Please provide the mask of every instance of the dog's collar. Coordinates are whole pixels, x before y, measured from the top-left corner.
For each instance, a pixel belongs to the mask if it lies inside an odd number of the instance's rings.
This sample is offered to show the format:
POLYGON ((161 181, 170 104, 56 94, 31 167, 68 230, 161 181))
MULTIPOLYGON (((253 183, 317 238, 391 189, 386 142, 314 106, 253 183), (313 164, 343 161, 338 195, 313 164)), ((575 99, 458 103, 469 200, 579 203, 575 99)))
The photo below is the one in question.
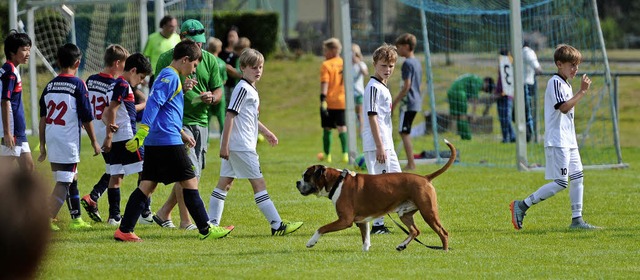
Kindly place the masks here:
POLYGON ((328 195, 328 199, 332 199, 333 196, 339 185, 347 175, 350 171, 347 169, 343 169, 338 179, 334 184, 328 195))

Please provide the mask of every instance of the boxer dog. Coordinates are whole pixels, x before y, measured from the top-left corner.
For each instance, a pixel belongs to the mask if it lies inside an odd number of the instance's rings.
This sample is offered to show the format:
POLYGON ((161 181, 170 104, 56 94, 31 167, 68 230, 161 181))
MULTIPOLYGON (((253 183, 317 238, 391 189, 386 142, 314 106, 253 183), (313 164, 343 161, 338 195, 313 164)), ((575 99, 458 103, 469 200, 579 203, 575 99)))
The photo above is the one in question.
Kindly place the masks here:
POLYGON ((440 169, 426 176, 406 173, 389 173, 376 175, 360 174, 351 173, 347 170, 339 170, 320 165, 314 165, 307 168, 296 187, 303 196, 313 194, 330 198, 335 206, 338 217, 338 220, 320 227, 305 245, 309 248, 313 247, 323 234, 349 228, 354 222, 359 227, 362 237, 363 251, 368 251, 370 246, 370 239, 369 222, 390 212, 396 212, 409 231, 408 237, 395 248, 399 251, 404 250, 408 244, 420 234, 413 220, 413 215, 418 211, 429 226, 437 233, 441 240, 443 250, 448 250, 448 233, 441 224, 438 213, 436 192, 431 182, 435 178, 446 171, 455 162, 456 154, 455 147, 445 139, 447 145, 451 151, 451 155, 447 163, 440 169))

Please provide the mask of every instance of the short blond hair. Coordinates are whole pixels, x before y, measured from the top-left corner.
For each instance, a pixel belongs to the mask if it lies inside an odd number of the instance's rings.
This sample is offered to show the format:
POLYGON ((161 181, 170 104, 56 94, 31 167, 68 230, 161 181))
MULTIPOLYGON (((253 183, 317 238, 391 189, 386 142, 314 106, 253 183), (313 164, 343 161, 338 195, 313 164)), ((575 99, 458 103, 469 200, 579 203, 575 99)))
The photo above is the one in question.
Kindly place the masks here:
POLYGON ((216 54, 220 52, 222 48, 222 41, 219 39, 215 37, 210 37, 207 41, 207 48, 206 46, 207 51, 213 54, 216 54))
POLYGON ((251 40, 246 37, 240 37, 237 42, 234 46, 234 51, 236 51, 240 52, 247 48, 250 48, 251 46, 251 40))
POLYGON ((377 63, 382 61, 390 63, 395 63, 397 60, 397 55, 398 57, 397 51, 395 46, 385 43, 379 47, 375 50, 373 54, 373 58, 374 64, 378 64, 377 63))
POLYGON ((104 56, 104 65, 105 67, 109 67, 113 66, 114 63, 119 60, 124 63, 127 58, 128 58, 130 54, 127 49, 120 45, 116 44, 111 44, 106 48, 104 56))
POLYGON ((238 60, 239 60, 240 66, 241 68, 248 67, 252 67, 257 66, 264 63, 264 56, 258 51, 254 49, 248 48, 243 51, 238 60))
POLYGON ((565 44, 561 44, 557 46, 557 47, 554 54, 554 62, 559 62, 563 63, 568 62, 572 63, 579 64, 582 62, 582 56, 579 50, 578 51, 575 47, 565 44))
POLYGON ((357 44, 353 43, 352 46, 352 50, 353 56, 357 57, 360 60, 364 59, 363 58, 363 57, 360 46, 357 44))
POLYGON ((342 48, 341 42, 337 39, 337 38, 333 37, 323 41, 323 47, 324 49, 333 50, 337 50, 337 53, 340 53, 342 48))

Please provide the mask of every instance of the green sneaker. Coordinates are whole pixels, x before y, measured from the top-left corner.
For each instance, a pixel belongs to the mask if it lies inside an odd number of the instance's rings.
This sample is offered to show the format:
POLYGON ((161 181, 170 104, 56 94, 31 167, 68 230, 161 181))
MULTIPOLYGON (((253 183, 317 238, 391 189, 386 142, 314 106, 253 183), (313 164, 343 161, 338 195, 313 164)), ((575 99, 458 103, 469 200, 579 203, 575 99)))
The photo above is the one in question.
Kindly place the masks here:
POLYGON ((79 217, 80 218, 72 219, 69 227, 73 230, 81 230, 85 229, 92 228, 92 226, 84 221, 79 217))
POLYGON ((54 231, 60 231, 60 229, 57 225, 52 222, 51 221, 50 226, 51 230, 54 231))
POLYGON ((349 161, 349 154, 347 153, 343 153, 342 158, 342 162, 344 163, 348 163, 349 161))
POLYGON ((210 224, 209 231, 206 235, 200 234, 199 233, 199 238, 200 240, 211 239, 217 239, 222 238, 228 235, 234 228, 234 226, 229 226, 223 227, 211 225, 210 224))
POLYGON ((303 224, 303 222, 288 222, 282 221, 279 228, 277 229, 273 229, 272 227, 272 236, 280 236, 292 233, 300 228, 303 224))

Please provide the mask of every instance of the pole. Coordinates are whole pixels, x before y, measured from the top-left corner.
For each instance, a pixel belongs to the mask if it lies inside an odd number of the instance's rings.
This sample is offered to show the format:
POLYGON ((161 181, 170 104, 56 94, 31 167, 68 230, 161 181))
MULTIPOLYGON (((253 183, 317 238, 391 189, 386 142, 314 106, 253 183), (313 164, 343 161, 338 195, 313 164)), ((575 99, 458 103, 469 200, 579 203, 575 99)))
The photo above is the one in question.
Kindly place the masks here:
POLYGON ((427 77, 427 88, 430 100, 431 118, 431 126, 433 138, 434 148, 436 156, 436 162, 440 163, 441 159, 439 150, 438 131, 437 114, 436 107, 435 94, 433 82, 433 76, 431 60, 429 39, 426 21, 426 5, 425 0, 423 0, 420 13, 421 25, 422 25, 423 41, 425 56, 425 66, 427 77))
POLYGON ((340 0, 340 13, 343 49, 342 51, 343 57, 343 78, 345 89, 346 106, 345 113, 347 123, 349 158, 349 163, 352 164, 357 156, 357 130, 355 122, 356 114, 355 116, 354 92, 353 79, 354 77, 352 61, 352 51, 351 46, 352 44, 351 31, 350 8, 348 0, 340 0))
POLYGON ((158 0, 154 1, 154 7, 155 25, 156 31, 159 31, 160 29, 160 23, 161 19, 165 16, 164 9, 164 1, 156 1, 158 0))
POLYGON ((599 18, 596 0, 592 0, 593 9, 595 22, 596 24, 598 37, 600 42, 600 46, 603 56, 604 63, 605 67, 605 85, 609 91, 609 95, 611 102, 611 112, 613 128, 614 145, 616 149, 616 153, 618 160, 618 164, 623 164, 622 159, 620 143, 619 136, 619 131, 617 114, 615 104, 616 99, 612 91, 611 82, 612 81, 609 63, 602 31, 599 18))
POLYGON ((525 104, 523 74, 522 37, 521 9, 519 0, 511 0, 510 9, 511 7, 511 52, 513 57, 514 93, 516 132, 516 159, 517 167, 520 171, 524 171, 528 170, 528 162, 526 154, 526 131, 525 104))

